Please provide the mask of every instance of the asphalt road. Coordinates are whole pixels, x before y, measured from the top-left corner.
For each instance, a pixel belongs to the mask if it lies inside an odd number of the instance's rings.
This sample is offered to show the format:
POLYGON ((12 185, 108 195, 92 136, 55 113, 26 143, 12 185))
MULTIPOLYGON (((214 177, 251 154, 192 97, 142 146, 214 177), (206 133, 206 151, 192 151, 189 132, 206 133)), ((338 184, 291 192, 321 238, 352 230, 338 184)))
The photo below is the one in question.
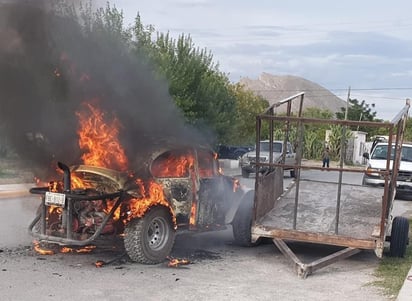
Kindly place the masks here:
MULTIPOLYGON (((356 300, 391 300, 370 283, 375 280, 373 273, 379 261, 372 252, 363 252, 317 271, 305 280, 298 278, 291 265, 271 242, 254 248, 242 248, 234 245, 230 227, 224 231, 195 234, 183 234, 178 236, 172 253, 172 257, 189 259, 190 264, 174 268, 168 267, 167 262, 156 265, 143 265, 130 262, 124 253, 121 243, 113 245, 106 242, 99 242, 98 248, 87 254, 74 253, 49 255, 39 255, 33 251, 30 237, 27 233, 27 227, 31 221, 39 201, 36 197, 0 199, 0 223, 1 230, 0 251, 0 300, 172 300, 356 300), (99 268, 94 265, 98 261, 103 261, 107 264, 99 268)), ((290 245, 298 257, 311 261, 337 250, 332 247, 318 246, 296 243, 290 245)), ((400 211, 410 215, 412 202, 396 201, 405 206, 400 211)), ((254 186, 254 179, 240 179, 241 183, 250 187, 254 186)), ((291 180, 285 172, 285 185, 291 180)))

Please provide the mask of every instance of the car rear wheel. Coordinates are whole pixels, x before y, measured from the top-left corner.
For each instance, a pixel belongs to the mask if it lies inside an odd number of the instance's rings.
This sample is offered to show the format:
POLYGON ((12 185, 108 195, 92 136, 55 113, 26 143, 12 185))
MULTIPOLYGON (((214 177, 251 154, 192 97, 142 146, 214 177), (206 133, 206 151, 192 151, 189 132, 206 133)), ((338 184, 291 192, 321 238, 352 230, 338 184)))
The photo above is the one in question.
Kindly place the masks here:
POLYGON ((253 205, 253 201, 254 193, 248 192, 243 199, 241 204, 237 211, 232 223, 232 228, 234 239, 235 244, 246 247, 257 246, 261 241, 260 237, 256 242, 251 242, 251 229, 252 223, 253 205))
POLYGON ((171 253, 175 238, 175 229, 174 229, 171 215, 168 209, 160 206, 156 206, 151 208, 142 218, 135 218, 126 225, 125 231, 124 244, 126 252, 133 261, 146 264, 156 264, 162 262, 171 253))
POLYGON ((393 219, 391 232, 390 245, 390 251, 389 253, 391 257, 404 257, 406 249, 408 242, 409 226, 409 222, 407 218, 398 216, 393 219))

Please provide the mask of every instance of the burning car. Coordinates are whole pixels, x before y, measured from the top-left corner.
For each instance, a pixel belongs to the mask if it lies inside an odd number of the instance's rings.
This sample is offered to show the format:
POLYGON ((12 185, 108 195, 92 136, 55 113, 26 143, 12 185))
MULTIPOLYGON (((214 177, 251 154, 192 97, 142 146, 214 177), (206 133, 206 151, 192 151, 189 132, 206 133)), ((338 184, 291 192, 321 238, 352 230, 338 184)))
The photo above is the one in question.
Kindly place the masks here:
POLYGON ((246 246, 251 245, 250 228, 252 217, 254 192, 241 187, 237 179, 222 174, 215 153, 207 147, 182 147, 167 149, 151 154, 140 170, 135 172, 114 170, 109 168, 90 165, 77 165, 69 167, 59 161, 58 166, 62 173, 62 179, 58 181, 50 181, 47 186, 31 188, 31 193, 41 195, 42 201, 37 215, 29 227, 30 232, 38 241, 67 246, 85 246, 102 237, 123 237, 124 247, 131 260, 146 264, 157 264, 166 259, 173 247, 176 234, 181 230, 194 231, 206 231, 223 229, 232 224, 235 242, 246 246))

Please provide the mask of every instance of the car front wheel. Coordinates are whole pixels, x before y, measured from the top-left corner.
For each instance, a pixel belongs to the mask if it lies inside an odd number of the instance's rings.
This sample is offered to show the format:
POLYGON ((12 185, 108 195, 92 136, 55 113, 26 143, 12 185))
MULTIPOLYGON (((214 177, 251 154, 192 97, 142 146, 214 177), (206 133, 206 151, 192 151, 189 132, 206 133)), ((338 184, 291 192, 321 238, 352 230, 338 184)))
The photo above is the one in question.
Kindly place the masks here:
POLYGON ((126 252, 133 261, 146 264, 156 264, 162 262, 171 253, 175 238, 175 231, 173 225, 171 214, 166 207, 157 206, 151 208, 143 217, 133 219, 126 225, 125 230, 124 244, 126 252))

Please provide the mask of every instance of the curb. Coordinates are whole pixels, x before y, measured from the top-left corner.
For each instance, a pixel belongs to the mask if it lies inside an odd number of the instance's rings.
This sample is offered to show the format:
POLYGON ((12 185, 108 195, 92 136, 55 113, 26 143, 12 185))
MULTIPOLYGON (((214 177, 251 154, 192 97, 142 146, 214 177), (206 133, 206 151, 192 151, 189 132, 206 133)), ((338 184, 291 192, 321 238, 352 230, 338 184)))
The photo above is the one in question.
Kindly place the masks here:
POLYGON ((30 196, 31 194, 28 190, 36 185, 33 183, 27 183, 25 184, 10 184, 0 185, 0 198, 13 198, 30 196))
POLYGON ((396 299, 396 301, 407 301, 411 300, 412 292, 412 267, 411 267, 402 286, 396 299))

